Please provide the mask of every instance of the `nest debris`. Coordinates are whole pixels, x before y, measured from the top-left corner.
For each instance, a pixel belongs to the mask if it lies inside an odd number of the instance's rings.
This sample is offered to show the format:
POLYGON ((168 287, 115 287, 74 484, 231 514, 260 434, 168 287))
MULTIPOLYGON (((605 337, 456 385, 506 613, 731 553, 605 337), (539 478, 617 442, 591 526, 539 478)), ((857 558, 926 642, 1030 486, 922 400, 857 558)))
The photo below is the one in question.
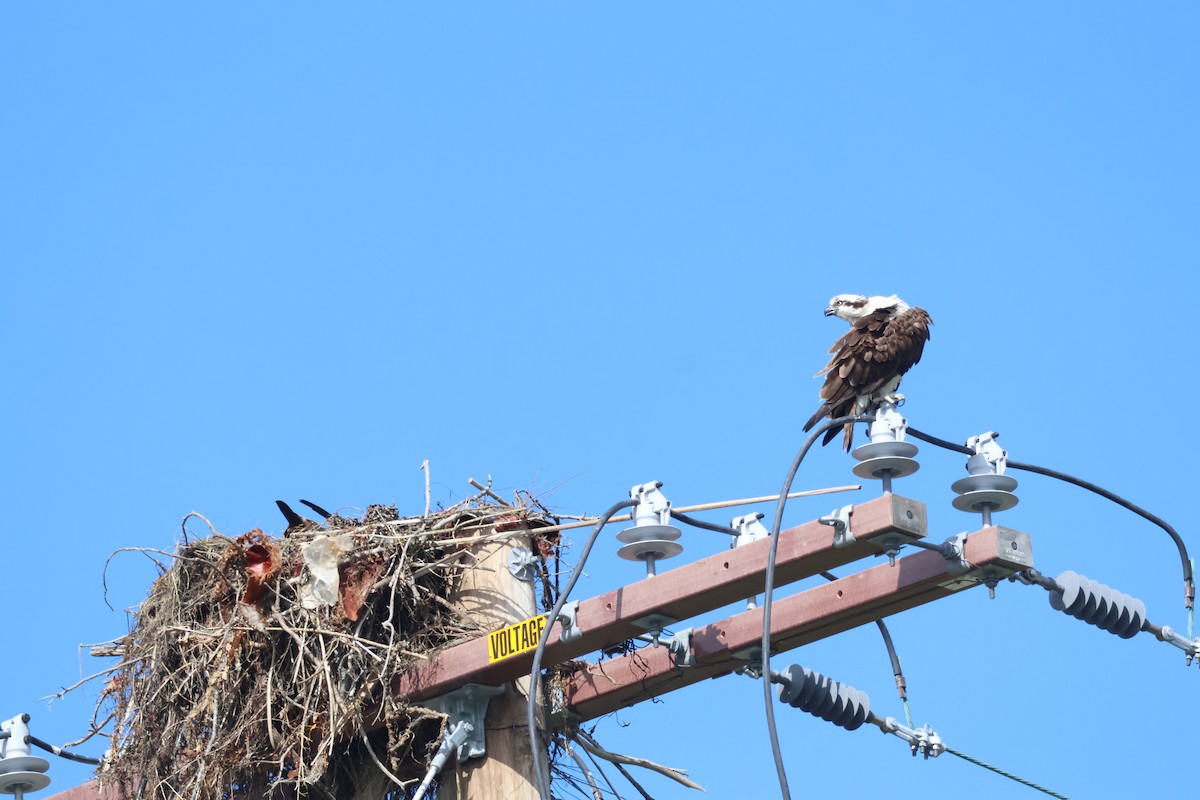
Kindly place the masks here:
MULTIPOLYGON (((110 737, 109 751, 98 777, 125 798, 346 796, 362 776, 347 774, 345 764, 371 763, 393 788, 419 778, 443 731, 444 716, 386 692, 394 678, 440 650, 483 633, 449 603, 464 570, 470 568, 469 548, 482 540, 531 535, 529 527, 552 519, 540 505, 501 506, 482 494, 454 508, 425 516, 400 519, 394 506, 370 506, 361 521, 335 516, 279 539, 255 530, 238 537, 184 538, 141 605, 131 613, 130 631, 99 654, 120 657, 99 699, 90 734, 110 737)), ((555 549, 535 541, 546 578, 545 556, 555 549)))

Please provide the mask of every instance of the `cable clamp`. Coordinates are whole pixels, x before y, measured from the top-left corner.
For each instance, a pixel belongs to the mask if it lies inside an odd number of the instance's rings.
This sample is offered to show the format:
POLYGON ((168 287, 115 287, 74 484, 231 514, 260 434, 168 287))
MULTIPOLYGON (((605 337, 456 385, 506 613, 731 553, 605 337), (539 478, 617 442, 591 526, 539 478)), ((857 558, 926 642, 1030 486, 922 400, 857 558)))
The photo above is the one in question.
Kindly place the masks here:
MULTIPOLYGON (((734 548, 752 543, 770 537, 770 532, 760 521, 765 515, 760 512, 734 517, 731 521, 730 527, 739 532, 733 538, 730 547, 734 548)), ((747 598, 747 609, 757 608, 758 602, 757 595, 747 598)))
POLYGON ((653 481, 647 483, 633 486, 630 490, 630 497, 638 502, 634 512, 635 524, 639 526, 650 525, 658 525, 669 526, 671 503, 661 492, 662 482, 658 481, 653 481))
POLYGON ((897 404, 884 401, 879 405, 875 412, 874 419, 868 426, 868 435, 872 442, 905 442, 908 420, 899 413, 897 404))
POLYGON ((561 642, 574 642, 583 637, 583 632, 578 623, 577 618, 579 606, 579 600, 566 602, 558 613, 556 620, 561 623, 562 629, 560 636, 561 642))
POLYGON ((836 509, 828 515, 822 517, 818 520, 820 524, 834 527, 833 547, 842 548, 852 545, 856 540, 850 526, 850 521, 853 505, 847 505, 836 509))
POLYGON ((973 457, 982 457, 977 460, 987 464, 992 474, 1005 475, 1007 462, 1007 451, 1000 447, 996 441, 999 436, 998 432, 990 431, 967 439, 965 445, 975 452, 973 457))
POLYGON ((1161 631, 1157 637, 1161 640, 1179 648, 1186 653, 1186 662, 1189 667, 1195 662, 1200 666, 1200 638, 1189 639, 1177 633, 1170 626, 1162 626, 1161 631))
POLYGON ((888 717, 884 722, 884 732, 892 734, 902 739, 908 743, 914 757, 920 752, 925 759, 935 758, 942 754, 946 748, 940 736, 927 723, 920 729, 910 728, 900 723, 894 717, 888 717))
POLYGON ((746 545, 770 536, 770 531, 759 521, 765 516, 761 511, 733 518, 730 526, 738 532, 731 542, 731 548, 746 545))

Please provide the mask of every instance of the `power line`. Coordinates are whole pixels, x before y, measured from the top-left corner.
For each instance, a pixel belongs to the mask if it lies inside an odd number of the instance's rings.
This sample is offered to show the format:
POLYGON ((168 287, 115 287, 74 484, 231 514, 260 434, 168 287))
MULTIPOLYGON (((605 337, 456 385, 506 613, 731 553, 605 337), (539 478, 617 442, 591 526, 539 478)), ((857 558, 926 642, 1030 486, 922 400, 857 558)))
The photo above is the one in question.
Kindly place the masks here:
POLYGON ((763 628, 760 656, 765 706, 769 738, 783 800, 790 800, 790 793, 775 721, 769 665, 771 645, 770 639, 772 598, 776 560, 784 510, 790 488, 801 463, 818 437, 831 428, 851 422, 868 422, 872 418, 864 416, 845 416, 829 420, 817 426, 799 450, 786 476, 777 504, 775 517, 771 531, 769 552, 765 575, 763 611, 763 628))
POLYGON ((984 768, 1026 786, 1044 793, 1060 800, 1071 800, 1069 798, 1018 776, 974 758, 952 748, 946 747, 945 751, 971 763, 984 768))

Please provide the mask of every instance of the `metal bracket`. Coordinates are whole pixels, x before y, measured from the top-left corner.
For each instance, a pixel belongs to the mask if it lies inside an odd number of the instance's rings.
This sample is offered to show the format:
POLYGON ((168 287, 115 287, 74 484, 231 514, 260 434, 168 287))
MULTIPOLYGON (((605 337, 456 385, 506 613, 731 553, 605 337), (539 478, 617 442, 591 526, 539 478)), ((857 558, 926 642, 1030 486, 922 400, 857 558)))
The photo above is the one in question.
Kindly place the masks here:
POLYGON ((964 532, 950 537, 941 545, 943 558, 948 562, 947 568, 950 575, 960 575, 974 568, 965 558, 965 542, 968 534, 964 532))
POLYGON ((756 679, 761 677, 763 665, 762 650, 761 646, 752 646, 732 653, 733 658, 740 660, 745 661, 746 665, 736 670, 737 673, 747 675, 756 679))
POLYGON ((665 614, 657 613, 652 614, 633 620, 632 624, 647 631, 655 640, 662 633, 663 629, 670 625, 679 621, 677 618, 665 614))
POLYGON ((536 566, 537 561, 530 549, 520 546, 511 549, 508 555, 508 567, 511 574, 519 580, 526 582, 534 582, 537 573, 536 566))
POLYGON ((965 544, 968 534, 964 532, 948 538, 941 546, 941 554, 947 563, 948 580, 942 582, 939 587, 955 590, 986 582, 990 587, 990 593, 994 598, 994 588, 997 577, 992 574, 990 570, 981 570, 965 559, 965 544))
POLYGON ((672 661, 677 668, 692 668, 697 665, 694 653, 691 648, 692 629, 688 628, 673 634, 667 644, 672 661))
POLYGON ((486 745, 484 719, 490 698, 504 692, 503 686, 491 686, 469 683, 440 697, 427 704, 448 715, 447 731, 453 730, 461 721, 469 727, 466 738, 455 750, 459 762, 472 758, 480 757, 486 754, 486 745))
POLYGON ((833 546, 839 548, 847 547, 856 541, 850 526, 850 519, 853 506, 847 505, 834 510, 828 515, 822 517, 818 520, 820 524, 830 526, 834 528, 833 546))
POLYGON ((562 629, 560 640, 564 642, 575 642, 583 636, 583 632, 577 621, 579 600, 568 602, 561 608, 556 620, 561 623, 562 629))

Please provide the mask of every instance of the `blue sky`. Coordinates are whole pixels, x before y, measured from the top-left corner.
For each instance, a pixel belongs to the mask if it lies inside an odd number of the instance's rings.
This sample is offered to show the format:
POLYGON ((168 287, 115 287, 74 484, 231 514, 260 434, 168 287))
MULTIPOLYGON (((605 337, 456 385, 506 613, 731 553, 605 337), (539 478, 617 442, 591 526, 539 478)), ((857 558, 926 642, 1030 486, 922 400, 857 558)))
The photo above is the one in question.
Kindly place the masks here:
MULTIPOLYGON (((40 699, 97 667, 76 645, 119 636, 154 575, 145 559, 124 553, 108 564, 108 610, 101 585, 107 556, 121 547, 173 548, 182 516, 195 509, 226 534, 283 527, 273 501, 303 497, 348 510, 383 501, 415 514, 424 507, 421 461, 430 459, 435 502, 454 503, 490 474, 501 491, 529 490, 561 514, 597 513, 651 479, 679 506, 777 492, 816 404, 816 373, 842 324, 820 313, 834 293, 898 294, 934 316, 933 340, 904 385, 912 425, 949 440, 997 429, 1012 458, 1080 474, 1173 521, 1194 551, 1194 308, 1200 173, 1195 6, 1065 2, 971 6, 949 3, 437 6, 25 4, 0 11, 0 253, 7 388, 0 396, 10 652, 0 665, 0 718, 30 712, 35 736, 62 743, 83 733, 95 691, 48 705, 40 699)), ((890 625, 906 669, 914 714, 956 748, 1075 798, 1190 789, 1197 680, 1179 652, 1144 636, 1125 642, 1051 611, 1041 589, 1003 585, 994 602, 980 589, 896 616, 890 625)), ((1186 628, 1178 561, 1167 537, 1135 516, 1073 488, 1019 473, 1021 504, 996 520, 1032 535, 1036 565, 1051 576, 1070 568, 1146 600, 1152 621, 1186 628)), ((713 797, 778 796, 758 685, 729 676, 604 720, 595 734, 606 747, 688 769, 713 797)), ((1021 798, 1040 795, 949 756, 923 763, 893 737, 839 730, 798 711, 776 709, 795 798, 897 791, 933 797, 1021 798)), ((879 713, 902 716, 879 635, 870 625, 784 656, 869 692, 879 713)), ((979 526, 948 503, 963 459, 924 446, 921 471, 895 490, 929 504, 932 540, 979 526)), ((576 596, 589 597, 640 577, 609 545, 597 547, 576 596)), ((799 488, 851 483, 850 460, 832 447, 811 454, 796 479, 799 488)), ((683 560, 719 551, 720 536, 687 530, 683 560)), ((51 794, 85 781, 87 769, 55 759, 51 794)), ((791 503, 788 525, 826 514, 841 498, 791 503)), ((687 794, 647 775, 656 798, 687 794)))

